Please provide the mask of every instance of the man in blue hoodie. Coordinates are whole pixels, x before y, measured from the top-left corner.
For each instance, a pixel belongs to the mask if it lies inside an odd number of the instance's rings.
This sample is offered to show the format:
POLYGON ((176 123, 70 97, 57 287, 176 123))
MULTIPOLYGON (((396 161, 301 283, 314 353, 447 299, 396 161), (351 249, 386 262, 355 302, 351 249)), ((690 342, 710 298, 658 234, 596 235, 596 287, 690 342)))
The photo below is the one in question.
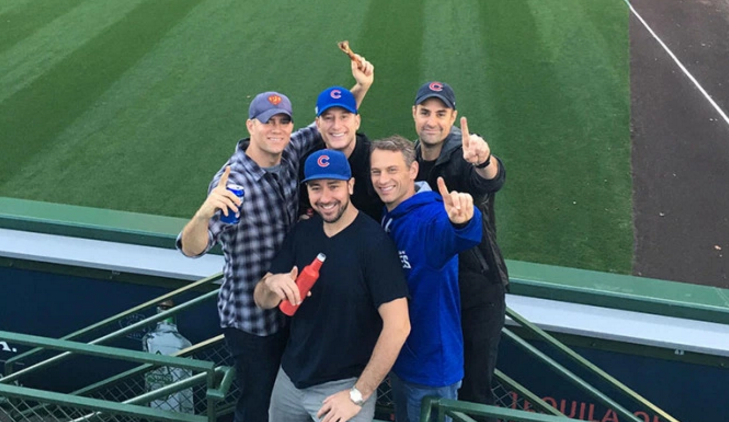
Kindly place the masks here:
POLYGON ((455 399, 463 377, 463 339, 460 321, 460 297, 458 285, 458 253, 475 246, 481 241, 481 216, 469 194, 448 191, 442 178, 437 181, 440 195, 432 191, 426 182, 414 183, 419 171, 413 144, 399 135, 373 142, 371 149, 371 175, 373 186, 387 208, 381 224, 395 241, 403 268, 407 277, 410 294, 409 310, 411 321, 411 332, 392 370, 391 379, 397 422, 414 422, 419 420, 422 397, 432 395, 455 399))

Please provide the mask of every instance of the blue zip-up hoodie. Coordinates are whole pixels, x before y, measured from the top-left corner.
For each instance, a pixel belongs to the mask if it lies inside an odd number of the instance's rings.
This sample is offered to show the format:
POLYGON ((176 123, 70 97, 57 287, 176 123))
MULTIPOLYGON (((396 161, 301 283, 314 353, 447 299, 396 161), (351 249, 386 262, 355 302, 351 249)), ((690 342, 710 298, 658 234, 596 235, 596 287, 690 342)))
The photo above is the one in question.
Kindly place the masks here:
POLYGON ((408 282, 410 296, 409 307, 411 331, 393 368, 398 377, 408 382, 435 387, 442 387, 454 384, 463 378, 463 341, 460 320, 460 300, 458 282, 458 253, 479 244, 482 236, 481 215, 476 207, 473 218, 463 227, 457 228, 449 221, 441 196, 430 190, 428 184, 419 181, 416 185, 417 193, 400 204, 393 210, 384 214, 382 224, 395 241, 408 282))

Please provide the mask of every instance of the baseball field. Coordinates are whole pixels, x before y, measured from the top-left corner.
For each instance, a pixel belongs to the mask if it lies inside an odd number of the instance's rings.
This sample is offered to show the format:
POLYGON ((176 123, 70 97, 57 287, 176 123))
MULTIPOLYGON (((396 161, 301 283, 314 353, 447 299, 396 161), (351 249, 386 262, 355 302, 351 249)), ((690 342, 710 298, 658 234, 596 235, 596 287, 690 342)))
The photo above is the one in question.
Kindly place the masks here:
POLYGON ((459 115, 468 117, 470 129, 483 135, 507 168, 507 184, 496 200, 499 241, 507 258, 629 274, 633 257, 633 223, 631 199, 628 8, 621 0, 581 0, 347 1, 127 0, 113 3, 87 0, 0 0, 0 196, 189 218, 203 200, 209 180, 231 153, 238 139, 247 136, 244 125, 250 100, 259 92, 275 89, 291 97, 297 128, 313 121, 316 94, 332 84, 352 86, 348 60, 335 46, 343 39, 375 65, 375 82, 362 107, 362 131, 374 139, 396 133, 415 138, 411 107, 418 86, 428 80, 447 81, 455 89, 459 115))

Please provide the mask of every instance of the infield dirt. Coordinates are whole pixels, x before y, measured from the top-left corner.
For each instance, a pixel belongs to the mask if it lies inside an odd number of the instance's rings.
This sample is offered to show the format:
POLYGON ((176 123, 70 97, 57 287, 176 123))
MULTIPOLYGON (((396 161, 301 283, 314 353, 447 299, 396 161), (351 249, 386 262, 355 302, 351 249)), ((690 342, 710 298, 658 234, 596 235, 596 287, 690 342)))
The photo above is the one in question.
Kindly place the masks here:
MULTIPOLYGON (((630 22, 631 46, 631 98, 633 197, 635 232, 635 250, 633 271, 635 275, 729 288, 729 125, 636 17, 632 14, 630 22)), ((726 65, 729 55, 729 0, 635 0, 632 5, 725 113, 729 108, 729 81, 726 65)))

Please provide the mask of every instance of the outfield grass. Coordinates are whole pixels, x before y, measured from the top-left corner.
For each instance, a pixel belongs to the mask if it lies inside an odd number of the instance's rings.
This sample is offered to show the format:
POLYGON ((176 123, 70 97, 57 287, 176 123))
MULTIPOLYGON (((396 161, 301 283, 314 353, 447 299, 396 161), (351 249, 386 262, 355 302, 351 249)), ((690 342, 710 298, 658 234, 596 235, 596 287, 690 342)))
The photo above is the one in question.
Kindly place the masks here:
POLYGON ((469 118, 470 127, 487 137, 495 153, 504 159, 508 170, 507 184, 497 201, 500 242, 508 258, 575 267, 627 273, 631 268, 632 250, 628 60, 628 14, 624 2, 616 0, 471 0, 453 3, 429 0, 337 2, 323 0, 308 8, 298 1, 172 0, 132 0, 111 3, 86 0, 20 0, 0 3, 3 36, 0 40, 0 196, 185 217, 190 216, 203 199, 209 179, 231 153, 237 139, 246 135, 244 122, 251 97, 264 90, 280 90, 292 97, 297 127, 312 121, 316 93, 332 84, 352 85, 347 59, 336 49, 335 42, 344 39, 376 65, 376 81, 362 108, 363 130, 373 138, 397 133, 414 137, 410 109, 416 88, 425 80, 438 79, 451 83, 457 93, 459 113, 469 118))

